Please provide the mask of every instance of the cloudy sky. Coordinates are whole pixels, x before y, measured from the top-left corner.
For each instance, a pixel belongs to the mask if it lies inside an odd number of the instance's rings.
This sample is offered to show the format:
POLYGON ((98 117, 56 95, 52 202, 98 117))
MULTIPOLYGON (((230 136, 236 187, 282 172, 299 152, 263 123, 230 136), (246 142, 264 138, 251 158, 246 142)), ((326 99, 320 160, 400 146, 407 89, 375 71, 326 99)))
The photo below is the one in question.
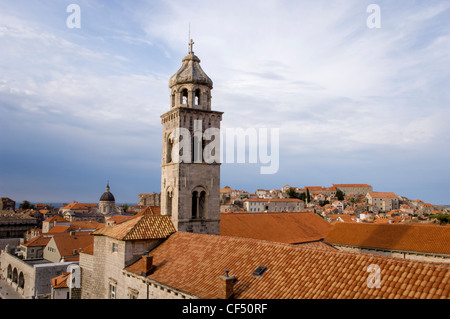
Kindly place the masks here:
POLYGON ((436 204, 450 204, 450 35, 450 1, 365 1, 357 0, 281 1, 255 0, 225 1, 63 0, 0 0, 0 194, 20 202, 24 200, 44 202, 98 202, 108 179, 117 202, 136 203, 138 193, 160 192, 161 128, 160 115, 169 110, 169 79, 179 68, 188 50, 189 25, 195 53, 201 60, 201 66, 214 82, 212 109, 224 112, 222 128, 279 128, 279 169, 276 174, 264 175, 260 173, 261 164, 222 163, 220 184, 251 191, 261 188, 279 188, 286 184, 294 186, 330 186, 334 183, 370 183, 376 191, 386 191, 436 204), (73 12, 66 9, 72 3, 80 7, 80 28, 69 28, 67 22, 73 12), (372 2, 380 8, 379 28, 369 28, 367 21, 375 21, 367 9, 372 2))

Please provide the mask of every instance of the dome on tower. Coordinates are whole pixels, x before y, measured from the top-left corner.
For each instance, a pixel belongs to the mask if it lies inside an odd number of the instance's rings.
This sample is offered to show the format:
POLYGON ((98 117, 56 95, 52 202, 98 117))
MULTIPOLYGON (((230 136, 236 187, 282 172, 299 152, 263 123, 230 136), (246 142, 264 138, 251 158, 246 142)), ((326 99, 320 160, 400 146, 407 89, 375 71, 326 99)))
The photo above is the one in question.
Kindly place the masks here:
POLYGON ((169 83, 169 87, 171 88, 176 85, 188 83, 193 84, 200 84, 208 86, 211 90, 213 87, 213 82, 206 74, 202 69, 200 65, 200 59, 196 56, 192 50, 192 46, 194 43, 191 39, 190 46, 190 52, 184 57, 182 61, 183 63, 180 69, 170 78, 169 83))
POLYGON ((107 201, 111 202, 116 200, 115 199, 113 195, 110 191, 109 183, 108 182, 106 189, 106 190, 101 196, 99 201, 107 201))

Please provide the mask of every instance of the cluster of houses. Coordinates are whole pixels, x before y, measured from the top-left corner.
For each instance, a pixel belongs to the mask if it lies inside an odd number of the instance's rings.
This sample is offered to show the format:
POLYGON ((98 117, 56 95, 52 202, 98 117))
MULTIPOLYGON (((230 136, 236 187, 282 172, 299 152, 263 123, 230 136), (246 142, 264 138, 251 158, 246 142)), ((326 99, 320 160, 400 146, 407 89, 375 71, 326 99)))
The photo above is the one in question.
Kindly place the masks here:
POLYGON ((253 213, 276 212, 313 212, 320 215, 330 222, 347 222, 386 223, 437 222, 433 217, 437 215, 450 213, 450 207, 434 205, 418 200, 411 200, 391 192, 374 192, 372 186, 365 184, 334 184, 330 187, 308 186, 301 188, 286 185, 279 189, 273 189, 269 190, 259 189, 252 193, 240 190, 234 190, 227 186, 221 189, 221 213, 253 213), (299 194, 303 194, 303 199, 299 199, 299 194))
MULTIPOLYGON (((224 187, 220 191, 221 213, 220 236, 193 236, 174 230, 169 216, 161 216, 158 193, 139 194, 138 205, 123 208, 115 205, 114 198, 108 188, 99 203, 81 203, 75 202, 56 208, 46 204, 38 204, 32 209, 6 209, 0 215, 0 294, 0 298, 43 298, 66 299, 91 298, 144 298, 145 290, 148 298, 215 298, 215 285, 210 286, 210 294, 203 295, 199 286, 184 287, 182 282, 170 282, 171 271, 156 280, 151 269, 158 267, 152 258, 169 258, 166 254, 180 255, 181 251, 193 249, 189 242, 195 243, 198 247, 211 244, 210 251, 216 245, 225 244, 238 250, 228 252, 228 256, 250 244, 266 249, 279 250, 278 244, 311 249, 318 254, 346 251, 431 262, 448 263, 450 259, 450 251, 438 242, 448 240, 450 230, 449 226, 438 226, 429 216, 448 213, 448 208, 435 206, 418 200, 412 201, 393 193, 375 192, 369 184, 335 184, 330 187, 309 187, 299 188, 286 185, 279 190, 258 190, 253 193, 224 187), (112 257, 110 268, 98 270, 105 265, 98 262, 112 257), (149 260, 144 252, 160 246, 149 260), (103 281, 109 291, 98 291, 98 283, 103 281), (411 227, 405 236, 404 228, 394 228, 397 226, 411 227), (430 246, 426 245, 436 236, 436 241, 430 246), (114 277, 113 283, 107 280, 114 277)), ((266 292, 236 287, 233 297, 257 296, 266 292)), ((297 293, 294 287, 286 288, 281 286, 271 292, 291 290, 287 298, 306 297, 297 293)), ((215 261, 205 255, 205 260, 198 262, 210 266, 215 261)), ((283 248, 282 254, 298 254, 298 250, 283 248)), ((227 287, 221 296, 231 296, 226 292, 234 287, 227 287)), ((255 280, 251 278, 246 279, 242 273, 240 280, 255 280)), ((251 247, 244 254, 253 254, 251 247)), ((285 266, 273 263, 272 268, 285 266)), ((296 268, 312 266, 297 264, 296 268)), ((2 200, 6 208, 9 201, 2 200)), ((255 254, 254 259, 264 258, 255 254)), ((210 271, 203 276, 212 276, 210 271)), ((218 260, 225 260, 225 255, 218 260)))

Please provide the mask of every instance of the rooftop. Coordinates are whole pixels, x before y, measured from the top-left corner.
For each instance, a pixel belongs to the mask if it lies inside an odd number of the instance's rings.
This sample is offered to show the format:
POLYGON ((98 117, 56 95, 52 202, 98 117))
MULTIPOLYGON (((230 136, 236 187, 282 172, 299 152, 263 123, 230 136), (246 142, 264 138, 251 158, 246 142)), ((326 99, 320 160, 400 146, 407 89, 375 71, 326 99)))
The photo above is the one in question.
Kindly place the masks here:
POLYGON ((450 255, 450 227, 427 225, 417 226, 414 224, 378 224, 356 223, 336 223, 325 238, 325 242, 332 244, 346 245, 371 248, 380 248, 385 249, 438 254, 450 255))
POLYGON ((143 214, 117 225, 102 227, 91 234, 96 235, 107 236, 113 238, 123 240, 135 240, 158 239, 162 239, 167 237, 176 231, 176 230, 169 216, 153 215, 147 210, 147 214, 143 214))
POLYGON ((237 214, 229 213, 221 214, 220 233, 225 236, 232 236, 258 239, 291 244, 309 242, 321 240, 326 236, 332 227, 332 225, 316 214, 309 212, 295 213, 241 213, 237 214))
MULTIPOLYGON (((295 299, 386 298, 441 298, 445 299, 450 297, 450 265, 399 259, 373 255, 324 250, 258 240, 225 236, 203 235, 178 231, 149 253, 153 258, 154 271, 147 278, 186 293, 205 299, 216 299, 218 292, 218 277, 224 275, 227 268, 231 276, 236 276, 238 280, 234 287, 234 298, 243 299, 295 299), (381 284, 380 289, 370 289, 367 284, 370 273, 367 268, 374 264, 380 266, 381 284), (267 267, 266 273, 259 277, 252 274, 259 266, 267 267)), ((124 270, 140 276, 144 270, 144 260, 140 259, 124 270)))

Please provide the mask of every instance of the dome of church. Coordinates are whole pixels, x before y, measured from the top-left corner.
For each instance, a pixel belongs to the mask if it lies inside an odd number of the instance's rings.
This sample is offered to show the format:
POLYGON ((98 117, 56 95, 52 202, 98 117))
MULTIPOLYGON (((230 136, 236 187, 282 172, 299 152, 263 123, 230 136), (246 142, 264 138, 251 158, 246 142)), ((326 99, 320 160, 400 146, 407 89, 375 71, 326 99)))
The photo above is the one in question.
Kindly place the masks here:
POLYGON ((101 196, 99 201, 107 201, 111 202, 116 200, 111 192, 110 193, 109 182, 106 188, 106 190, 101 196))
POLYGON ((212 81, 206 74, 202 69, 200 65, 200 60, 192 51, 192 45, 191 49, 188 55, 184 57, 182 61, 183 63, 180 69, 170 78, 169 83, 169 87, 171 88, 176 85, 188 83, 192 84, 200 84, 205 85, 212 89, 213 85, 212 81))

